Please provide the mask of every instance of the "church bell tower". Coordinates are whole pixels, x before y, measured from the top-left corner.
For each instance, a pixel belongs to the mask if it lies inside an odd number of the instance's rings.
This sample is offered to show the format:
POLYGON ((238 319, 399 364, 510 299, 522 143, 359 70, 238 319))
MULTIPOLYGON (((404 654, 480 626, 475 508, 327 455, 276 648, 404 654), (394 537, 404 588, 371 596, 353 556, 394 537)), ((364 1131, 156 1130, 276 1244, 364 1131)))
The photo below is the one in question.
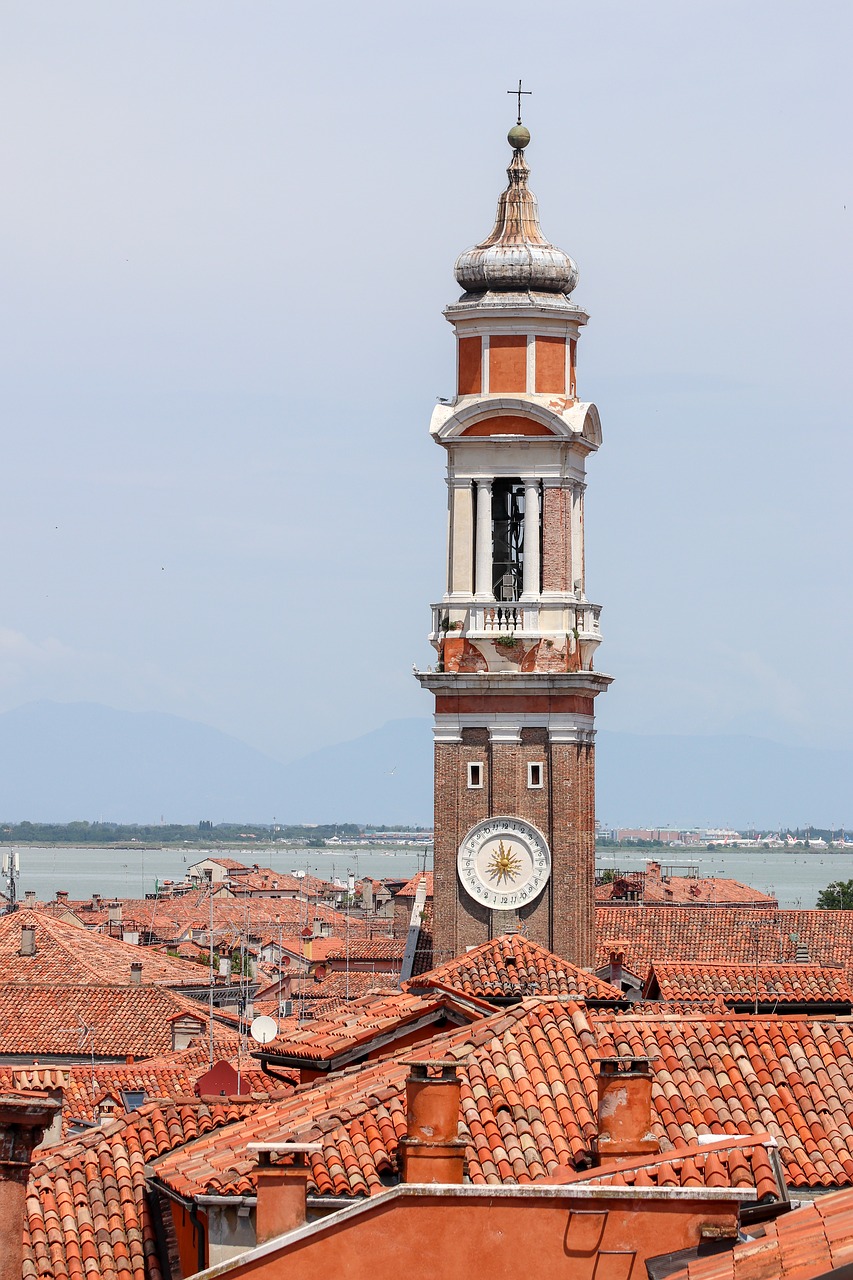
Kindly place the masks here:
POLYGON ((578 398, 578 339, 589 316, 570 298, 579 278, 575 261, 544 238, 524 156, 531 135, 520 121, 508 134, 512 157, 492 234, 456 259, 455 276, 464 293, 443 312, 455 332, 457 357, 456 395, 436 407, 429 431, 447 454, 448 516, 447 584, 442 602, 433 605, 431 640, 438 662, 417 678, 435 697, 435 770, 434 943, 436 964, 504 932, 519 931, 578 965, 592 965, 594 949, 594 700, 611 682, 593 668, 600 639, 600 607, 587 600, 584 549, 585 462, 602 441, 597 407, 578 398))

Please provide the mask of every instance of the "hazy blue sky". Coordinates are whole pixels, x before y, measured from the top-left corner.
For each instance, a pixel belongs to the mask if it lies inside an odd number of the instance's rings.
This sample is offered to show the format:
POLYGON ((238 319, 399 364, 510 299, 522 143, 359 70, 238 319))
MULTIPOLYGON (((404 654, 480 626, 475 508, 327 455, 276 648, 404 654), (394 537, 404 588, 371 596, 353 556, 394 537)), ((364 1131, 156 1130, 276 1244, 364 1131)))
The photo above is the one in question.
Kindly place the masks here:
POLYGON ((529 159, 545 232, 581 264, 576 297, 592 314, 580 348, 580 392, 600 405, 606 442, 588 471, 589 596, 605 605, 600 666, 618 679, 598 709, 605 727, 643 732, 751 731, 791 742, 853 745, 851 654, 851 76, 852 9, 849 3, 460 1, 290 5, 281 1, 151 0, 141 3, 5 0, 0 25, 0 346, 3 441, 0 711, 35 698, 88 699, 126 709, 159 709, 207 722, 285 760, 399 717, 431 713, 410 669, 430 660, 428 603, 443 590, 444 457, 426 435, 434 398, 452 392, 453 345, 440 308, 455 298, 454 255, 489 232, 508 157, 509 89, 521 75, 528 86, 529 159))

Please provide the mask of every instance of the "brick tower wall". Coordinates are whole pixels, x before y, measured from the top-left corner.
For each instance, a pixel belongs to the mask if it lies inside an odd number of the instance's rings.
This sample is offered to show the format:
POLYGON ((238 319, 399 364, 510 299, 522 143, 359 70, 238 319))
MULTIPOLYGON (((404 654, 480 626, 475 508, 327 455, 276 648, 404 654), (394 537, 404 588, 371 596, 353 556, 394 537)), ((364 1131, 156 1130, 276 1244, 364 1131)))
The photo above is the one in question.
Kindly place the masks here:
POLYGON ((462 742, 436 742, 435 757, 434 957, 438 964, 504 931, 505 921, 465 895, 458 884, 456 861, 459 846, 472 825, 492 816, 518 817, 529 821, 545 835, 551 850, 552 870, 548 885, 537 901, 518 912, 518 926, 529 937, 574 963, 590 967, 594 954, 594 749, 591 744, 549 743, 547 729, 523 729, 520 743, 490 742, 487 729, 464 729, 462 742), (538 762, 545 768, 542 788, 527 787, 527 765, 538 762), (484 767, 483 788, 468 789, 468 764, 478 762, 484 767))

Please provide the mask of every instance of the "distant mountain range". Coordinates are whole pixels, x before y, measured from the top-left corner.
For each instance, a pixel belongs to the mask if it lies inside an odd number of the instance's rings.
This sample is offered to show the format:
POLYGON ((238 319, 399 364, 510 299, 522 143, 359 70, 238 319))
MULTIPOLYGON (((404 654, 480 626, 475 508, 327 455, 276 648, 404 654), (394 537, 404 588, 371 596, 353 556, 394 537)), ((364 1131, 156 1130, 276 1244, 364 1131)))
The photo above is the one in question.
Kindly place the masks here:
MULTIPOLYGON (((199 822, 352 822, 432 824, 432 736, 428 719, 397 720, 359 738, 329 746, 286 765, 209 726, 166 714, 125 712, 94 704, 37 702, 0 714, 0 820, 67 821, 79 819, 133 822, 199 822)), ((853 751, 793 747, 747 736, 647 736, 601 731, 597 751, 597 812, 610 826, 804 826, 853 825, 853 751)))

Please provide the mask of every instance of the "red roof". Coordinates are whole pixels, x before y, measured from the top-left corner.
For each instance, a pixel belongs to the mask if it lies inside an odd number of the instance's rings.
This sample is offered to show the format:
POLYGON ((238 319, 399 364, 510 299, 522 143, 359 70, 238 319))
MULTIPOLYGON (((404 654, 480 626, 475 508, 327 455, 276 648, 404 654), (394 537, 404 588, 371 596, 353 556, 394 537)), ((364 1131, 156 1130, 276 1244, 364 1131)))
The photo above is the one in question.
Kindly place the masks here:
MULTIPOLYGON (((123 1091, 143 1092, 147 1102, 194 1094, 197 1080, 209 1071, 209 1045, 205 1041, 181 1051, 130 1063, 97 1063, 71 1064, 58 1067, 41 1065, 21 1066, 0 1065, 0 1089, 15 1090, 61 1089, 63 1098, 62 1127, 66 1137, 74 1120, 95 1121, 96 1100, 106 1092, 121 1103, 123 1091)), ((271 1077, 262 1072, 256 1061, 244 1055, 240 1064, 241 1076, 256 1099, 267 1098, 290 1091, 284 1083, 279 1090, 271 1077)), ((230 1062, 236 1067, 240 1041, 217 1037, 215 1044, 216 1057, 230 1062)))
MULTIPOLYGON (((456 1057, 462 1078, 461 1133, 466 1139, 469 1175, 472 1183, 534 1182, 586 1157, 596 1129, 596 1063, 600 1056, 651 1057, 653 1078, 653 1130, 666 1149, 682 1149, 706 1134, 738 1136, 766 1132, 777 1139, 789 1182, 814 1189, 853 1184, 853 1024, 793 1017, 662 1018, 647 1020, 615 1014, 591 1016, 574 1001, 532 999, 418 1046, 418 1058, 456 1057)), ((313 1188, 320 1194, 351 1196, 376 1192, 395 1169, 398 1141, 405 1133, 405 1083, 411 1051, 401 1050, 397 1056, 351 1069, 260 1110, 249 1119, 164 1161, 156 1171, 179 1194, 250 1194, 254 1188, 255 1160, 245 1145, 258 1140, 306 1140, 322 1142, 323 1154, 312 1157, 313 1188)))
POLYGON ((820 1198, 749 1232, 754 1238, 735 1244, 731 1251, 691 1261, 688 1267, 670 1276, 669 1280, 762 1280, 789 1277, 793 1280, 814 1280, 853 1265, 853 1190, 820 1197, 820 1198))
POLYGON ((38 1055, 113 1058, 158 1056, 172 1051, 172 1021, 177 1014, 199 1020, 205 1034, 209 1023, 206 1007, 161 987, 51 986, 0 986, 0 1055, 38 1055))
POLYGON ((113 938, 93 933, 82 927, 64 921, 49 913, 23 909, 0 917, 0 980, 5 985, 16 983, 64 985, 98 984, 127 985, 131 982, 131 964, 142 964, 142 982, 168 986, 197 984, 200 980, 198 968, 149 948, 128 944, 113 938), (35 930, 35 955, 20 955, 22 930, 25 925, 35 930))
MULTIPOLYGON (((348 959, 354 962, 377 960, 386 960, 401 963, 405 949, 405 938, 386 938, 361 939, 349 940, 335 939, 333 945, 326 947, 325 956, 328 960, 341 961, 348 959)), ((312 961, 318 958, 312 949, 312 961)))
POLYGON ((662 876, 659 864, 652 862, 647 865, 646 871, 635 871, 616 876, 611 882, 595 885, 595 903, 616 905, 621 902, 627 905, 632 899, 646 905, 706 905, 775 907, 778 901, 775 897, 736 880, 722 877, 662 876))
POLYGON ((598 946, 597 967, 607 962, 612 942, 625 939, 625 964, 634 971, 644 972, 656 960, 697 962, 755 964, 756 958, 762 963, 795 963, 798 947, 807 949, 809 963, 827 967, 842 967, 853 982, 853 911, 762 909, 745 908, 736 912, 724 907, 596 907, 596 934, 598 946))
POLYGON ((454 959, 412 979, 406 986, 410 989, 426 989, 433 983, 487 1000, 516 1000, 535 994, 568 997, 581 1000, 591 999, 613 1001, 622 1001, 623 997, 621 990, 562 959, 538 944, 519 934, 502 936, 480 945, 454 959))
POLYGON ((657 961, 652 966, 645 984, 645 993, 653 999, 682 1001, 701 1000, 720 995, 727 1005, 758 1002, 779 1006, 790 1004, 817 1004, 846 1005, 848 1013, 853 999, 843 969, 803 964, 781 965, 710 964, 664 963, 657 961))
POLYGON ((47 1149, 32 1167, 27 1190, 22 1280, 82 1280, 86 1278, 125 1276, 138 1280, 165 1280, 160 1267, 156 1231, 146 1191, 146 1165, 163 1154, 235 1120, 257 1103, 231 1099, 217 1102, 183 1099, 164 1105, 152 1104, 70 1141, 47 1149))
POLYGON ((406 992, 394 992, 370 995, 350 1001, 321 1020, 314 1019, 306 1023, 294 1018, 282 1022, 277 1038, 264 1047, 264 1053, 322 1064, 339 1064, 366 1056, 377 1044, 388 1043, 388 1051, 392 1050, 394 1040, 411 1033, 415 1025, 430 1025, 440 1020, 469 1023, 483 1015, 473 1005, 464 1007, 450 994, 419 996, 406 992))
POLYGON ((427 892, 427 898, 430 899, 434 896, 433 890, 434 872, 417 873, 401 888, 397 892, 395 896, 399 898, 409 897, 414 899, 419 883, 426 878, 427 892))

